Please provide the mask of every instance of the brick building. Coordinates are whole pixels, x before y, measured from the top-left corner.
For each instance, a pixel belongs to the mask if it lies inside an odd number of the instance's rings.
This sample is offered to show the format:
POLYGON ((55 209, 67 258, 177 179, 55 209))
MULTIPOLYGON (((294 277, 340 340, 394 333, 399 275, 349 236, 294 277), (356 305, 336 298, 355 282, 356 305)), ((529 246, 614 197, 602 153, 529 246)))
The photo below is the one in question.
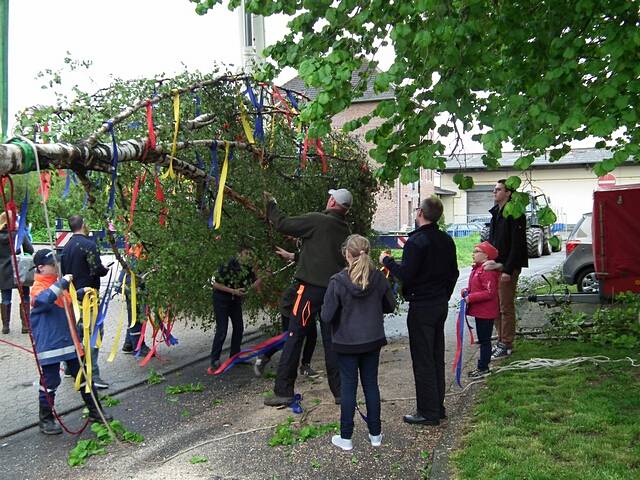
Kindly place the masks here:
MULTIPOLYGON (((387 188, 383 188, 377 198, 377 210, 373 220, 373 228, 379 232, 404 231, 413 229, 415 214, 415 209, 419 204, 420 200, 434 193, 441 195, 455 195, 455 192, 445 190, 434 186, 434 171, 421 169, 419 182, 403 185, 397 179, 387 188)), ((339 129, 347 122, 371 113, 382 100, 395 98, 392 90, 379 94, 374 92, 373 86, 377 69, 368 79, 367 88, 361 97, 355 99, 349 108, 333 117, 332 122, 334 128, 339 129)), ((318 93, 316 89, 307 87, 298 76, 283 85, 284 87, 303 93, 313 99, 318 93)), ((364 139, 366 131, 381 124, 383 120, 379 118, 373 118, 368 124, 353 132, 360 140, 367 151, 375 147, 364 139)), ((351 83, 355 86, 361 81, 360 74, 364 67, 353 73, 351 83)), ((370 163, 375 166, 375 162, 370 159, 370 163)))

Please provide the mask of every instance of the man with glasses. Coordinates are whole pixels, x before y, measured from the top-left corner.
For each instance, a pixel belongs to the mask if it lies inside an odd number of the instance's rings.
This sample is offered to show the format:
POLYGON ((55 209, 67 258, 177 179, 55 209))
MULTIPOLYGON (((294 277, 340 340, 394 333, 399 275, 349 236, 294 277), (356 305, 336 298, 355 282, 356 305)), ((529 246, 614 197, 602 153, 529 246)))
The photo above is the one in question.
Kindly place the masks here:
POLYGON ((503 213, 505 205, 510 201, 513 190, 507 187, 505 178, 496 183, 493 193, 496 204, 489 211, 492 217, 490 223, 489 242, 498 249, 499 253, 496 262, 501 271, 499 286, 500 314, 496 319, 495 325, 498 336, 498 341, 492 353, 492 358, 502 358, 512 354, 515 336, 515 306, 514 301, 518 279, 522 268, 528 266, 528 260, 526 238, 526 219, 524 215, 516 219, 510 216, 505 217, 503 213))

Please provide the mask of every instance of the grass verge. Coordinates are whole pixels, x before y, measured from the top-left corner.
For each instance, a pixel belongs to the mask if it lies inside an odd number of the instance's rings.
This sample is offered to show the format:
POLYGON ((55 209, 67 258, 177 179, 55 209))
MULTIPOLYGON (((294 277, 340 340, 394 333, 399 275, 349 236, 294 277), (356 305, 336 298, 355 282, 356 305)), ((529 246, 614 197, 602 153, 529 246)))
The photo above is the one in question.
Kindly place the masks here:
MULTIPOLYGON (((480 243, 480 235, 478 233, 465 237, 459 237, 453 238, 456 248, 458 268, 461 268, 471 266, 472 262, 472 256, 473 246, 480 243)), ((387 249, 398 262, 402 259, 402 249, 387 249)))
MULTIPOLYGON (((486 389, 479 393, 471 424, 462 441, 461 448, 450 457, 458 479, 623 479, 640 478, 640 369, 627 363, 611 363, 598 366, 587 364, 574 368, 547 369, 532 371, 508 372, 489 377, 486 389)), ((552 358, 603 355, 613 358, 623 358, 628 355, 637 360, 639 353, 569 341, 544 343, 538 342, 520 342, 511 360, 521 360, 535 357, 552 358)))

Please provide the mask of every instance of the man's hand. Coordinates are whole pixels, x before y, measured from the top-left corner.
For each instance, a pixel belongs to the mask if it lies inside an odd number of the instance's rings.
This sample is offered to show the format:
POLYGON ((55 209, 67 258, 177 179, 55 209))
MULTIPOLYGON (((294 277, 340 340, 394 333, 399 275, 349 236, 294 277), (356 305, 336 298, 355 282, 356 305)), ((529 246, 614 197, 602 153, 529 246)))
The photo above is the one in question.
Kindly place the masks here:
POLYGON ((391 256, 389 252, 385 251, 381 253, 379 257, 379 263, 382 264, 383 264, 384 257, 385 258, 389 256, 391 256))
POLYGON ((502 268, 502 264, 498 263, 493 260, 488 260, 483 263, 483 266, 484 270, 489 271, 494 270, 498 270, 502 268))
POLYGON ((246 289, 242 288, 238 288, 240 289, 235 289, 233 295, 240 297, 244 297, 247 293, 246 289))
POLYGON ((276 247, 276 249, 275 253, 282 258, 287 261, 294 261, 295 258, 295 254, 291 252, 285 250, 279 247, 276 247))
POLYGON ((263 198, 265 203, 267 204, 272 202, 277 203, 275 198, 271 193, 267 191, 263 191, 263 198))
POLYGON ((510 274, 502 273, 500 279, 501 282, 507 282, 511 281, 511 276, 510 274))
POLYGON ((465 297, 468 293, 468 288, 463 288, 461 291, 461 297, 465 297))
POLYGON ((73 275, 71 274, 67 274, 61 277, 69 283, 71 283, 73 279, 73 275))

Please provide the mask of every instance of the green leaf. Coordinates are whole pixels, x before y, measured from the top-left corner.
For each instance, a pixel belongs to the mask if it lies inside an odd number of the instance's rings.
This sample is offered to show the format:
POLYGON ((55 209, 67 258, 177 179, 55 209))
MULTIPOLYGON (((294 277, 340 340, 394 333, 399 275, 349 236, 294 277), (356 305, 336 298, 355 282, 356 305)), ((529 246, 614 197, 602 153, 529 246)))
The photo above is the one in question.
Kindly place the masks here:
POLYGON ((208 462, 208 457, 200 455, 195 455, 190 458, 190 463, 193 464, 197 464, 204 463, 208 462))
POLYGON ((561 240, 557 235, 553 235, 550 239, 549 237, 549 243, 551 247, 555 250, 559 249, 561 246, 561 240))
POLYGON ((556 215, 550 207, 546 206, 538 210, 537 214, 538 218, 538 222, 543 226, 550 226, 556 223, 557 219, 556 215))
POLYGON ((521 180, 519 176, 510 176, 506 181, 506 185, 509 189, 513 190, 517 190, 520 186, 521 184, 521 180))
POLYGON ((400 174, 400 180, 402 184, 407 184, 412 183, 418 181, 420 177, 418 172, 415 168, 409 167, 402 167, 400 174))

